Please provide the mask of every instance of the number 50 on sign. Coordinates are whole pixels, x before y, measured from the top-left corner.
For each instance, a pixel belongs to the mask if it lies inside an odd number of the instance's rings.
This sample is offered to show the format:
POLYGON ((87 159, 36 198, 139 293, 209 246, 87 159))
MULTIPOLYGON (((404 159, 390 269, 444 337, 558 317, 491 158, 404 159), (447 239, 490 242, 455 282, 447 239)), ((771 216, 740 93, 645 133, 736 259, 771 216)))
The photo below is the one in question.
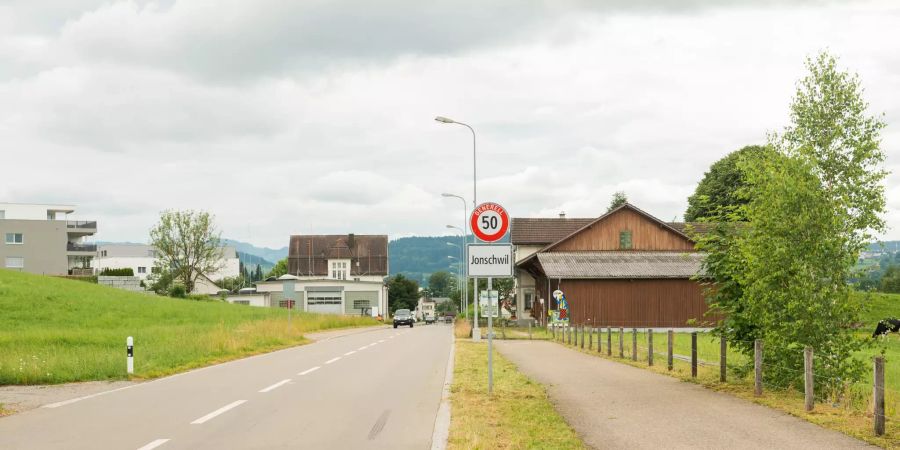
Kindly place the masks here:
POLYGON ((484 242, 494 242, 503 238, 506 234, 509 228, 509 217, 507 212, 501 205, 491 202, 487 202, 480 205, 472 212, 470 224, 472 230, 476 237, 484 242))

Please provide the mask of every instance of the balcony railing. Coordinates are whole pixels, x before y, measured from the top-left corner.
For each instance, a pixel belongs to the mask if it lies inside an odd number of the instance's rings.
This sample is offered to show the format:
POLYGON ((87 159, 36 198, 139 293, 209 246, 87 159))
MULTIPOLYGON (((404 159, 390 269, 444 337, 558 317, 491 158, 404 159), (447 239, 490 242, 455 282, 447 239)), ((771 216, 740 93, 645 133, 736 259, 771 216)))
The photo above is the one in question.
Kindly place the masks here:
POLYGON ((84 229, 97 229, 97 221, 67 221, 67 228, 84 229))
POLYGON ((67 251, 74 252, 96 252, 97 248, 97 244, 76 244, 69 242, 67 245, 67 251))

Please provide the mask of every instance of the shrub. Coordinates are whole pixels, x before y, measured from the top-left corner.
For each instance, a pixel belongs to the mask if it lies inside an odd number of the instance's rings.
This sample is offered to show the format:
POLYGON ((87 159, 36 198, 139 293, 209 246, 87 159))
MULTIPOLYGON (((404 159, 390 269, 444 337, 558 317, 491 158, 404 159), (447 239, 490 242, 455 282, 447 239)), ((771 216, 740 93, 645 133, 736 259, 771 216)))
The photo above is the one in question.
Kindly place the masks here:
POLYGON ((99 275, 104 276, 134 276, 133 268, 104 268, 99 275))
POLYGON ((174 284, 169 291, 169 296, 175 298, 186 298, 186 292, 185 287, 179 284, 174 284))

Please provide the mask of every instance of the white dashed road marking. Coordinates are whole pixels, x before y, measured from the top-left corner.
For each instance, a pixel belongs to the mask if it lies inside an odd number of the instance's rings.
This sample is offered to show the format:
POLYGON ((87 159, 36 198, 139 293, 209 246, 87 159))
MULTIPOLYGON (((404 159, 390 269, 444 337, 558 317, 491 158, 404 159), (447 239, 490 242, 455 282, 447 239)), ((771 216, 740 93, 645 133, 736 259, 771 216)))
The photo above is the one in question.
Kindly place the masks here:
POLYGON ((190 424, 202 424, 246 402, 246 400, 239 400, 234 402, 233 402, 194 421, 190 424))
POLYGON ((352 350, 352 351, 347 352, 343 355, 345 356, 348 356, 353 354, 356 353, 356 350, 352 350))
POLYGON ((325 362, 325 364, 330 364, 337 361, 341 359, 341 357, 335 357, 325 362))
POLYGON ((286 379, 279 382, 265 388, 257 392, 261 393, 265 393, 271 391, 288 383, 292 381, 291 379, 286 379))
POLYGON ((298 375, 302 375, 300 376, 306 375, 319 369, 320 369, 320 366, 315 366, 315 367, 308 369, 305 371, 298 373, 298 375))
POLYGON ((156 448, 164 444, 170 440, 168 439, 157 439, 139 448, 138 450, 151 450, 156 448))

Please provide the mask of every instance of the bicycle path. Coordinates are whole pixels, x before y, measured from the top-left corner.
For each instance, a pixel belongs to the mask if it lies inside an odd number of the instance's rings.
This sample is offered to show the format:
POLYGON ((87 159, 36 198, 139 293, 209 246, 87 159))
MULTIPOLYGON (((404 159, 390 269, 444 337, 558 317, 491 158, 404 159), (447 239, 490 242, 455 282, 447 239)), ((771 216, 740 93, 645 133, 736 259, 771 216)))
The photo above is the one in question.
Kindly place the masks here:
POLYGON ((586 445, 597 449, 616 448, 641 449, 675 448, 732 449, 790 448, 795 449, 835 449, 876 448, 864 442, 772 409, 670 377, 582 353, 551 342, 523 341, 495 341, 498 351, 515 364, 523 373, 546 386, 551 399, 566 421, 579 433, 586 445))

